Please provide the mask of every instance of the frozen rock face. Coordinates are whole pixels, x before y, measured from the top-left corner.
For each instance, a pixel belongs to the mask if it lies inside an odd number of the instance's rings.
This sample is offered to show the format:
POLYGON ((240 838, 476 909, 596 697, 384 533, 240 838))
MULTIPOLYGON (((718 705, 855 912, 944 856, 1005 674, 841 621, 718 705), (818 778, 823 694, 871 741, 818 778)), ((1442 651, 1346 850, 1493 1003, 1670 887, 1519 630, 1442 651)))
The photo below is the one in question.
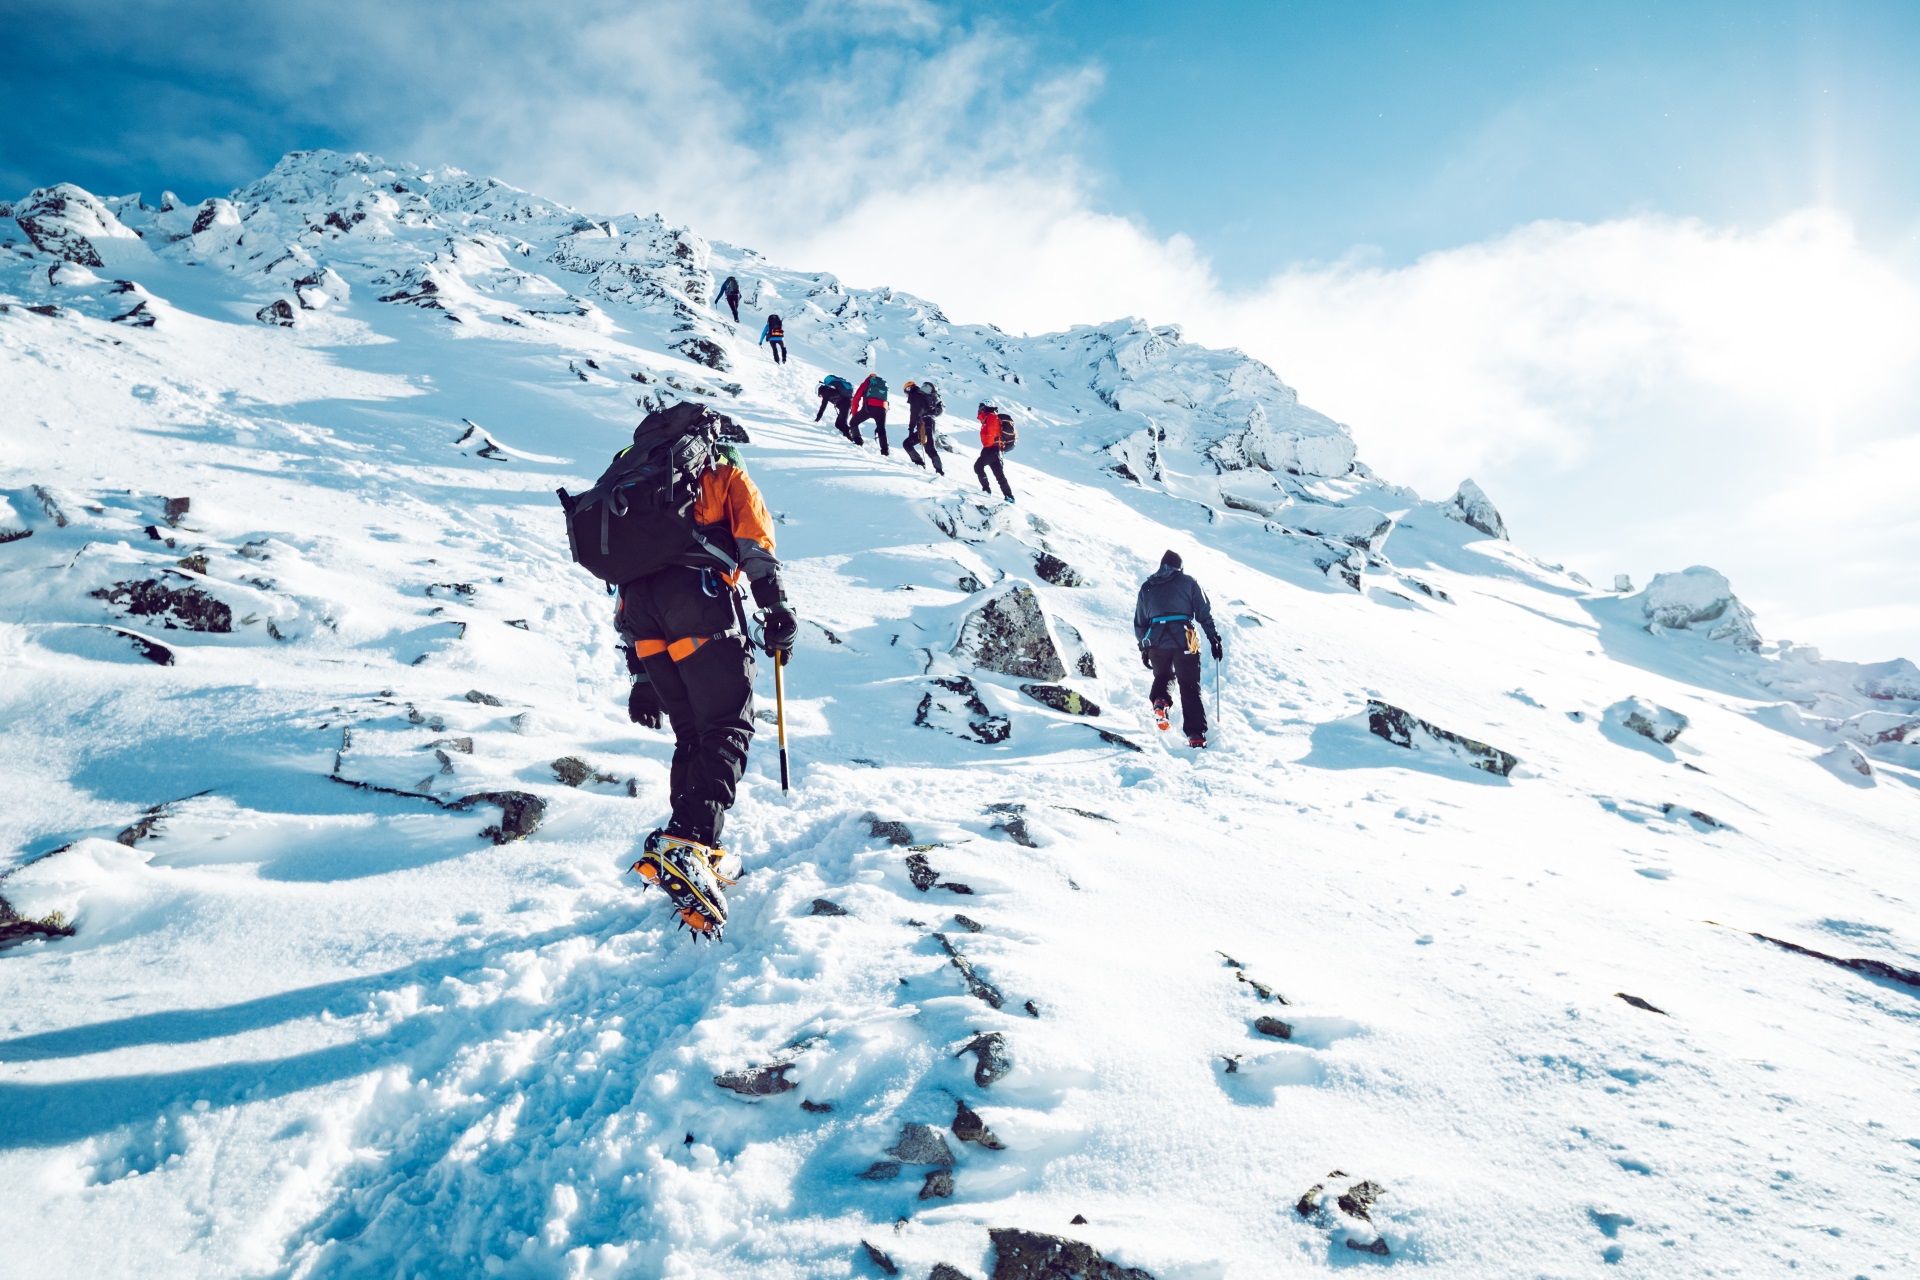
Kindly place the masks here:
POLYGON ((13 217, 38 250, 90 269, 105 267, 115 248, 114 241, 138 243, 138 238, 99 199, 75 185, 65 183, 33 191, 13 209, 13 217))
POLYGON ((1639 697, 1633 697, 1609 706, 1604 714, 1609 721, 1663 745, 1672 744, 1691 723, 1684 714, 1665 708, 1639 697))
POLYGON ((953 654, 985 670, 1024 679, 1058 682, 1068 674, 1038 598, 1031 586, 1016 583, 971 612, 962 623, 959 639, 953 649, 953 654))
POLYGON ((1481 488, 1472 479, 1464 479, 1453 496, 1442 508, 1443 514, 1464 523, 1490 537, 1505 540, 1509 535, 1502 516, 1481 488))
POLYGON ((1643 594, 1643 613, 1651 629, 1691 630, 1742 649, 1757 649, 1762 642, 1751 611, 1734 596, 1727 578, 1708 566, 1693 566, 1679 573, 1657 574, 1643 594))

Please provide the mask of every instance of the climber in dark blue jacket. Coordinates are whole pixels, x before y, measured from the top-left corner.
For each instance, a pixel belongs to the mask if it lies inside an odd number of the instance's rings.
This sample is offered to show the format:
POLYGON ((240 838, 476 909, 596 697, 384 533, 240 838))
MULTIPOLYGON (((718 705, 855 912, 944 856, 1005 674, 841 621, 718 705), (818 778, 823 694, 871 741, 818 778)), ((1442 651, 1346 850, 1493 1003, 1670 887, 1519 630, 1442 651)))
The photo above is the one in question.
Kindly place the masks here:
POLYGON ((1200 631, 1204 629, 1216 664, 1223 658, 1223 647, 1206 594, 1196 581, 1182 571, 1180 555, 1169 549, 1163 556, 1159 568, 1140 586, 1134 624, 1144 664, 1155 675, 1149 696, 1159 730, 1169 729, 1170 685, 1177 677, 1180 692, 1182 728, 1193 748, 1206 747, 1208 727, 1200 681, 1200 631))

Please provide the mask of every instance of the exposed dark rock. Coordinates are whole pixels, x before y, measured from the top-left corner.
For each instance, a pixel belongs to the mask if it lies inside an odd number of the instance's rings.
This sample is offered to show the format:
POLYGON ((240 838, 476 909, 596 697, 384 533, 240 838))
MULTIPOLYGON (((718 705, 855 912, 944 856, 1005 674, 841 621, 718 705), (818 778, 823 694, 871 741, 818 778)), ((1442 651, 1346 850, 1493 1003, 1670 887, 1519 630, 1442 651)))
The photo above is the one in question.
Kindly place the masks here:
POLYGON ((803 1099, 800 1104, 802 1110, 814 1114, 827 1114, 833 1111, 832 1104, 803 1099))
POLYGON ((1076 715, 1096 717, 1102 713, 1100 707, 1089 698, 1063 685, 1027 683, 1020 686, 1021 692, 1052 709, 1076 715))
POLYGON ((959 1050, 956 1057, 969 1052, 976 1053, 975 1084, 982 1088, 989 1087, 1009 1073, 1014 1064, 1007 1046, 1006 1037, 1000 1031, 978 1035, 959 1050))
POLYGON ((1787 951, 1813 958, 1872 977, 1896 982, 1909 986, 1920 987, 1920 971, 1900 968, 1879 960, 1867 958, 1842 958, 1767 935, 1754 932, 1749 934, 1752 938, 1770 943, 1787 951))
POLYGON ((970 1276, 952 1265, 941 1262, 935 1264, 929 1275, 928 1280, 974 1280, 970 1276))
POLYGON ((1005 1150, 1004 1145, 979 1116, 962 1100, 956 1099, 956 1115, 951 1127, 956 1138, 965 1142, 971 1142, 991 1150, 1005 1150))
POLYGON ((1024 806, 1016 803, 1000 802, 988 806, 987 813, 1003 815, 993 824, 991 829, 1003 832, 1018 845, 1030 848, 1038 846, 1031 836, 1024 817, 1024 806))
POLYGON ((897 1161, 877 1161, 856 1176, 866 1181, 892 1181, 898 1178, 902 1167, 897 1161))
POLYGON ((550 766, 558 780, 569 787, 578 787, 588 782, 612 784, 618 781, 614 776, 594 769, 582 758, 569 756, 554 760, 550 766))
POLYGON ((993 713, 980 697, 972 681, 964 676, 934 677, 930 682, 935 687, 924 695, 916 711, 915 724, 948 732, 954 736, 988 745, 1004 741, 1010 736, 1011 724, 1007 717, 993 713))
POLYGON ((1631 1006, 1646 1011, 1668 1016, 1666 1011, 1657 1007, 1640 997, 1622 992, 1615 992, 1615 996, 1631 1006))
POLYGON ((989 1235, 996 1253, 992 1280, 1154 1280, 1150 1272, 1138 1268, 1130 1268, 1108 1261, 1091 1246, 1064 1238, 1016 1229, 991 1229, 989 1235))
POLYGON ((692 361, 723 373, 731 368, 724 351, 718 344, 704 337, 690 336, 672 344, 672 348, 692 361))
POLYGON ((1508 531, 1498 510, 1480 487, 1470 479, 1462 481, 1455 494, 1442 508, 1443 515, 1464 523, 1489 537, 1503 539, 1508 539, 1508 531))
POLYGON ((1262 1016, 1255 1019, 1253 1026, 1255 1031, 1263 1035, 1285 1040, 1291 1040, 1294 1028, 1285 1021, 1268 1016, 1262 1016))
POLYGON ((498 707, 505 705, 503 700, 494 696, 475 689, 467 692, 464 696, 466 701, 476 704, 498 707))
POLYGON ((1684 714, 1662 707, 1638 697, 1631 697, 1606 708, 1605 717, 1626 729, 1663 745, 1672 744, 1691 723, 1684 714))
POLYGON ((89 193, 73 185, 62 183, 50 188, 36 189, 13 208, 13 217, 37 249, 88 268, 102 268, 105 264, 82 228, 108 229, 117 219, 89 193))
POLYGON ((1035 554, 1034 561, 1035 573, 1042 579, 1054 585, 1071 588, 1085 586, 1085 579, 1077 570, 1060 558, 1048 552, 1043 551, 1035 554))
POLYGON ((1370 1209, 1384 1192, 1384 1188, 1369 1180, 1354 1183, 1337 1197, 1336 1203, 1342 1211, 1363 1221, 1371 1222, 1370 1209))
POLYGON ((1452 603, 1452 597, 1445 591, 1422 580, 1402 575, 1401 580, 1407 585, 1431 598, 1444 602, 1452 603))
POLYGON ((484 828, 481 834, 498 846, 530 835, 539 827, 547 807, 546 799, 522 791, 492 791, 465 796, 452 807, 464 810, 482 801, 501 807, 503 817, 499 823, 484 828))
POLYGON ((925 892, 933 888, 940 874, 931 867, 924 853, 910 853, 905 860, 910 881, 918 891, 925 892))
POLYGON ((747 1097, 759 1097, 777 1095, 794 1089, 799 1086, 786 1078, 786 1073, 793 1068, 793 1063, 783 1062, 726 1072, 713 1077, 714 1085, 747 1097))
POLYGON ((1076 1213, 1070 1221, 1070 1225, 1087 1225, 1087 1219, 1081 1214, 1076 1213))
POLYGON ((959 882, 943 881, 934 886, 962 895, 972 895, 973 891, 970 886, 959 882))
POLYGON ((142 840, 150 838, 160 832, 163 821, 173 813, 177 807, 187 801, 208 794, 206 789, 180 799, 162 802, 145 810, 135 822, 118 833, 115 838, 116 842, 125 846, 134 847, 142 840))
POLYGON ((4 897, 0 897, 0 952, 36 938, 73 937, 76 928, 67 922, 62 914, 57 912, 40 919, 21 918, 4 897))
POLYGON ((899 1139, 886 1153, 904 1164, 929 1165, 944 1168, 951 1167, 955 1162, 954 1154, 937 1129, 924 1123, 910 1123, 903 1126, 899 1139))
POLYGON ((1395 745, 1411 749, 1416 735, 1424 736, 1457 753, 1464 754, 1472 767, 1503 777, 1508 776, 1519 761, 1510 753, 1437 727, 1402 709, 1375 699, 1368 699, 1369 729, 1375 735, 1395 745))
POLYGON ((1236 973, 1237 982, 1251 986, 1259 999, 1286 1005, 1290 1002, 1268 985, 1252 978, 1245 971, 1242 965, 1242 971, 1236 973))
POLYGON ((984 926, 966 915, 955 913, 954 920, 970 932, 975 933, 981 932, 984 926))
POLYGON ((896 846, 910 846, 914 841, 910 830, 903 822, 880 819, 872 810, 863 814, 861 820, 868 822, 870 838, 883 839, 896 846))
POLYGON ((1144 748, 1127 738, 1123 736, 1095 726, 1089 726, 1102 740, 1110 745, 1121 747, 1134 752, 1144 752, 1144 748))
POLYGON ((433 749, 443 748, 470 755, 474 753, 474 739, 469 736, 438 739, 425 744, 426 748, 433 749))
POLYGON ((1369 1244, 1362 1244, 1350 1237, 1345 1240, 1345 1246, 1351 1250, 1365 1252, 1383 1257, 1390 1255, 1390 1249, 1383 1237, 1376 1236, 1369 1244))
POLYGON ((1065 678, 1067 671, 1051 634, 1040 601, 1031 587, 1016 583, 983 603, 965 618, 952 653, 984 669, 1017 678, 1054 682, 1065 678))
POLYGON ((813 900, 809 914, 815 916, 845 916, 849 914, 845 908, 829 900, 822 898, 817 898, 813 900))
POLYGON ((948 1169, 934 1169, 926 1174, 918 1199, 923 1200, 951 1198, 954 1190, 954 1179, 952 1171, 948 1169))
POLYGON ((978 976, 969 959, 954 946, 944 933, 936 932, 933 936, 948 953, 955 968, 960 971, 970 993, 996 1009, 1003 1007, 1005 998, 998 988, 978 976))
POLYGON ((207 633, 231 633, 232 613, 228 605, 194 586, 168 587, 158 580, 143 579, 118 583, 109 588, 101 588, 88 593, 93 597, 123 608, 131 615, 155 618, 165 629, 183 629, 207 633))
POLYGON ((981 579, 971 572, 963 572, 956 583, 956 588, 964 593, 971 594, 984 590, 986 585, 981 579))
POLYGON ((1665 816, 1677 820, 1688 820, 1711 829, 1727 829, 1727 824, 1702 811, 1671 803, 1664 803, 1661 810, 1665 816))
POLYGON ((868 1260, 884 1274, 888 1276, 898 1275, 898 1267, 887 1254, 863 1239, 861 1245, 868 1260))
POLYGON ((284 299, 278 299, 257 310, 255 316, 257 321, 283 327, 292 327, 294 323, 294 308, 284 299))
POLYGON ((56 527, 61 528, 68 527, 69 519, 53 493, 42 485, 32 485, 31 491, 47 517, 53 521, 56 527))

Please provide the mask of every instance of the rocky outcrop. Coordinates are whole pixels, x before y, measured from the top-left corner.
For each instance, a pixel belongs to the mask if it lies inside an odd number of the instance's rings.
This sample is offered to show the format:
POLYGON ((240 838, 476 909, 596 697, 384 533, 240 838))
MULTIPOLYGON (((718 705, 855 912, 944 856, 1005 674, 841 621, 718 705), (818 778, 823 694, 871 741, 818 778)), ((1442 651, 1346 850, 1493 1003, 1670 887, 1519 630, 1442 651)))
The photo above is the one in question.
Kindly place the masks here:
POLYGON ((117 241, 138 243, 138 238, 95 196, 72 184, 64 183, 34 191, 14 207, 14 219, 38 250, 90 269, 105 267, 102 248, 118 248, 109 242, 117 241))
POLYGON ((1054 710, 1078 716, 1097 717, 1102 714, 1100 707, 1089 698, 1063 685, 1026 683, 1020 686, 1021 693, 1054 710))
POLYGON ((1691 723, 1684 714, 1660 706, 1640 697, 1631 697, 1608 707, 1604 714, 1607 721, 1663 745, 1672 744, 1691 723))
POLYGON ((1142 1269, 1125 1267, 1107 1260, 1089 1245, 1059 1237, 1017 1229, 993 1229, 988 1232, 996 1254, 991 1280, 1154 1280, 1152 1274, 1142 1269))
POLYGON ((1005 1035, 997 1031, 977 1036, 960 1049, 956 1057, 972 1052, 977 1056, 974 1077, 976 1085, 985 1089, 1012 1071, 1013 1063, 1005 1035))
POLYGON ((689 336, 672 344, 672 349, 679 352, 691 361, 721 372, 730 371, 730 364, 723 349, 715 342, 707 338, 696 336, 689 336))
POLYGON ((1642 595, 1642 611, 1650 631, 1689 630, 1742 649, 1755 650, 1762 644, 1753 613, 1734 596, 1727 578, 1708 566, 1694 566, 1678 573, 1657 574, 1642 595))
POLYGON ((970 993, 995 1009, 1003 1007, 1006 998, 998 988, 978 975, 968 957, 956 948, 944 933, 936 932, 933 936, 947 953, 953 966, 960 972, 970 993))
POLYGON ((1007 717, 992 712, 981 698, 975 685, 966 676, 934 677, 917 708, 914 722, 917 726, 933 728, 984 745, 990 745, 1005 741, 1010 736, 1011 724, 1007 717))
POLYGON ((178 586, 167 585, 169 580, 176 579, 190 584, 192 580, 169 571, 159 580, 150 579, 121 582, 89 593, 93 598, 101 599, 133 616, 151 618, 167 629, 181 629, 210 633, 230 633, 233 629, 233 616, 230 606, 192 585, 178 586))
POLYGON ((1014 583, 973 610, 963 621, 952 654, 982 669, 1017 678, 1053 682, 1066 678, 1067 670, 1049 628, 1046 616, 1034 589, 1022 583, 1014 583))
POLYGON ((1053 585, 1072 588, 1086 586, 1086 580, 1080 572, 1067 562, 1049 552, 1041 551, 1034 554, 1034 569, 1036 576, 1053 585))
POLYGON ((481 835, 498 845, 502 845, 531 835, 541 824, 548 804, 544 798, 520 791, 488 791, 464 797, 452 807, 464 810, 482 802, 500 807, 502 813, 501 821, 483 828, 481 835))
POLYGON ((1295 1210, 1301 1217, 1344 1234, 1346 1248, 1385 1257, 1390 1255, 1390 1248, 1374 1226, 1372 1216, 1375 1204, 1386 1192, 1384 1186, 1369 1180, 1355 1180, 1338 1169, 1329 1173, 1326 1180, 1311 1187, 1296 1201, 1295 1210))
POLYGON ((1369 731, 1396 746, 1412 749, 1423 739, 1473 767, 1502 777, 1507 777, 1518 763, 1517 757, 1496 747, 1450 732, 1414 716, 1409 712, 1376 699, 1368 701, 1369 731))
POLYGON ((903 1126, 900 1136, 893 1147, 885 1153, 902 1163, 946 1168, 955 1165, 954 1153, 938 1130, 924 1123, 910 1123, 903 1126))
POLYGON ((746 1097, 774 1096, 794 1089, 799 1086, 786 1078, 786 1074, 795 1065, 789 1061, 725 1072, 714 1076, 713 1081, 716 1086, 746 1097))
POLYGON ((964 1142, 971 1142, 990 1150, 1004 1150, 1005 1146, 985 1123, 980 1116, 967 1105, 965 1101, 956 1099, 956 1114, 951 1127, 956 1138, 964 1142))
POLYGON ((1489 537, 1505 540, 1509 535, 1502 516, 1483 490, 1472 479, 1464 479, 1455 493, 1440 509, 1445 516, 1466 524, 1489 537))

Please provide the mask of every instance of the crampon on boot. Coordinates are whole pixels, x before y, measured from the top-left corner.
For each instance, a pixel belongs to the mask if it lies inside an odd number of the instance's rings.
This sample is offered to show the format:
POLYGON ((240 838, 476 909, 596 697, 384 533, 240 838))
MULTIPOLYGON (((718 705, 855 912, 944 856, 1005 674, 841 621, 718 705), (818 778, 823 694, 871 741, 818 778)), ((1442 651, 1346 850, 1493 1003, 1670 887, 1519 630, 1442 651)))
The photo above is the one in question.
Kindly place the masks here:
POLYGON ((1172 727, 1169 718, 1170 705, 1155 704, 1152 708, 1157 727, 1161 731, 1167 731, 1172 727))
POLYGON ((717 941, 723 931, 727 909, 720 878, 716 875, 715 864, 728 856, 725 851, 656 830, 646 838, 640 858, 630 868, 644 880, 663 889, 683 926, 699 937, 717 941))
POLYGON ((1189 737, 1188 742, 1189 747, 1198 749, 1207 747, 1207 738, 1203 735, 1194 735, 1189 737))

